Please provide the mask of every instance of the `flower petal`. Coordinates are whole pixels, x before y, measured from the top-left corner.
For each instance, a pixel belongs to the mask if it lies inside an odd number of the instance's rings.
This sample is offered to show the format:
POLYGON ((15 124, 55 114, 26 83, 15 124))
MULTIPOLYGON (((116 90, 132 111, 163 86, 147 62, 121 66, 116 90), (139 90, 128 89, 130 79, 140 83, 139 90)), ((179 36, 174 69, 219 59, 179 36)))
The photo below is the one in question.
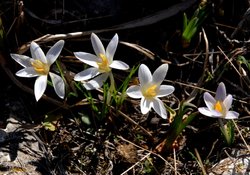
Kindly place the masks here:
POLYGON ((238 113, 234 111, 228 111, 225 117, 225 119, 237 119, 239 117, 239 113, 238 113))
POLYGON ((115 34, 111 41, 109 43, 106 49, 106 56, 110 63, 111 61, 112 63, 114 55, 116 51, 119 40, 118 36, 119 35, 115 34))
POLYGON ((46 56, 48 64, 51 65, 55 62, 61 52, 62 49, 64 45, 64 40, 61 40, 59 41, 52 46, 47 53, 46 56))
POLYGON ((163 97, 169 95, 173 93, 175 89, 173 86, 169 85, 160 85, 159 90, 157 94, 157 97, 163 97))
POLYGON ((209 117, 212 117, 212 114, 210 110, 206 107, 201 107, 197 109, 199 110, 198 111, 202 114, 209 117))
POLYGON ((221 113, 215 110, 211 110, 212 117, 223 117, 224 113, 221 113))
POLYGON ((11 57, 17 62, 24 67, 31 67, 31 61, 30 63, 31 59, 31 58, 27 56, 23 55, 15 54, 10 54, 11 57))
POLYGON ((163 119, 167 119, 167 114, 166 109, 163 103, 160 99, 156 98, 153 100, 153 108, 157 114, 161 116, 163 119))
POLYGON ((140 104, 142 114, 147 114, 150 110, 152 106, 152 101, 149 100, 143 97, 142 98, 140 104))
POLYGON ((103 84, 107 79, 109 75, 109 73, 104 73, 87 82, 82 85, 88 90, 98 89, 98 88, 102 87, 103 84))
POLYGON ((124 62, 118 60, 114 60, 110 65, 109 67, 116 69, 123 70, 128 70, 129 68, 129 66, 124 62))
POLYGON ((106 55, 104 47, 101 41, 96 34, 92 33, 91 36, 91 42, 95 53, 98 58, 100 55, 101 54, 106 55))
POLYGON ((44 93, 47 86, 47 75, 45 76, 40 76, 36 79, 34 87, 34 91, 36 100, 37 101, 41 98, 44 93))
POLYGON ((97 68, 93 67, 92 67, 90 68, 89 68, 85 70, 80 72, 74 76, 74 80, 77 81, 82 81, 90 79, 100 74, 99 70, 97 68))
POLYGON ((221 82, 218 87, 216 91, 216 94, 215 99, 219 101, 224 101, 224 100, 226 97, 226 90, 225 86, 223 82, 221 82))
POLYGON ((213 98, 215 97, 212 97, 210 93, 206 92, 205 92, 203 96, 204 100, 204 101, 206 105, 209 109, 210 111, 213 110, 214 110, 214 106, 216 102, 217 101, 213 98))
POLYGON ((153 78, 153 83, 160 85, 162 83, 166 76, 168 69, 168 64, 162 64, 162 65, 158 67, 155 71, 152 76, 153 78))
POLYGON ((98 57, 95 55, 89 53, 83 52, 74 52, 75 57, 84 63, 97 68, 98 67, 97 62, 98 62, 100 61, 98 57))
POLYGON ((44 53, 38 44, 34 42, 31 42, 30 48, 31 54, 33 59, 37 59, 43 62, 43 63, 47 63, 47 60, 44 53))
POLYGON ((140 83, 142 87, 142 88, 149 83, 151 83, 152 79, 152 75, 149 69, 146 65, 142 64, 141 64, 139 68, 139 72, 138 75, 140 83))
POLYGON ((142 94, 140 88, 140 86, 134 85, 132 86, 130 86, 127 90, 126 92, 129 97, 137 99, 142 98, 143 95, 142 94))
POLYGON ((230 107, 231 109, 233 99, 232 95, 228 95, 224 100, 223 103, 226 109, 226 111, 229 111, 230 107))
POLYGON ((26 78, 36 77, 40 75, 38 74, 37 73, 33 68, 34 67, 27 67, 23 69, 22 69, 17 72, 16 73, 17 76, 22 77, 28 77, 26 78))
POLYGON ((59 97, 63 99, 65 95, 65 85, 63 79, 59 76, 53 73, 49 72, 50 77, 52 81, 53 86, 56 93, 59 97))

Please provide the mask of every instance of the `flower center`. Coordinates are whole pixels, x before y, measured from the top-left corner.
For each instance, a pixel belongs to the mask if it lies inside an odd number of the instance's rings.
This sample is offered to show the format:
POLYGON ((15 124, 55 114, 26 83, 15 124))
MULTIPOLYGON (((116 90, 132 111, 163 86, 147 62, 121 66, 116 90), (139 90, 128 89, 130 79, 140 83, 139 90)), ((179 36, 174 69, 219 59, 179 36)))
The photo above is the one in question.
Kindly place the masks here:
POLYGON ((100 54, 99 57, 101 58, 101 62, 99 63, 97 63, 99 67, 99 70, 102 72, 107 72, 111 71, 111 67, 110 69, 109 64, 107 57, 103 54, 100 54))
POLYGON ((219 101, 217 101, 214 106, 214 109, 218 112, 222 113, 223 111, 223 105, 222 107, 223 104, 219 101))
POLYGON ((31 64, 36 72, 39 74, 43 75, 47 75, 49 71, 50 66, 48 64, 44 63, 39 60, 35 60, 31 62, 31 64))
POLYGON ((145 90, 144 91, 143 93, 144 97, 151 98, 156 96, 157 94, 157 88, 158 86, 154 84, 150 86, 145 90))

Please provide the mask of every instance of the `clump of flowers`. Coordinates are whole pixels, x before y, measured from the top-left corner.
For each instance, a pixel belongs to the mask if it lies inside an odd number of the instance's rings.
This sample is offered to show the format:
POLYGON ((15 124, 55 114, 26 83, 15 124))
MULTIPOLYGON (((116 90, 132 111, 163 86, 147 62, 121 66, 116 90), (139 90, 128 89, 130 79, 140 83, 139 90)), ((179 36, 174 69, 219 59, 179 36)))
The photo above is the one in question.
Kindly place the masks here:
POLYGON ((153 76, 151 73, 149 69, 146 65, 142 64, 141 64, 139 68, 139 72, 138 74, 140 85, 134 85, 128 88, 126 92, 129 97, 137 99, 141 99, 140 105, 142 114, 147 114, 150 110, 152 107, 158 115, 165 119, 167 118, 167 113, 163 103, 159 98, 159 97, 163 97, 169 95, 174 92, 174 87, 169 85, 161 85, 161 84, 165 78, 166 75, 168 70, 168 65, 164 64, 157 68, 153 74, 153 76))
POLYGON ((198 108, 199 112, 204 115, 211 117, 218 118, 219 125, 222 133, 228 145, 231 145, 234 141, 234 126, 232 122, 231 121, 233 120, 229 120, 225 123, 225 119, 237 119, 239 115, 240 114, 234 111, 230 111, 231 105, 232 107, 232 102, 233 100, 232 95, 226 95, 226 88, 223 82, 221 82, 217 88, 215 97, 214 97, 210 94, 207 92, 205 92, 203 97, 206 105, 208 107, 202 107, 198 108))
POLYGON ((118 36, 116 33, 115 35, 109 43, 105 51, 103 44, 102 43, 96 34, 92 33, 91 36, 91 40, 94 51, 96 55, 90 54, 92 53, 80 52, 74 52, 75 57, 86 64, 90 65, 92 67, 80 72, 79 73, 75 75, 74 80, 77 81, 83 81, 91 79, 91 80, 83 84, 84 87, 88 90, 97 89, 101 87, 102 87, 103 83, 107 80, 109 76, 112 76, 112 71, 111 73, 112 68, 121 70, 125 70, 129 69, 129 66, 125 63, 121 61, 117 60, 113 60, 114 55, 116 51, 119 39, 118 40, 118 36))
POLYGON ((37 101, 41 98, 45 91, 47 86, 47 82, 48 76, 49 75, 52 81, 53 86, 56 93, 60 98, 64 98, 65 94, 65 86, 64 82, 61 77, 57 75, 54 73, 50 72, 50 67, 56 60, 60 54, 62 49, 64 45, 64 41, 60 40, 52 46, 49 50, 46 55, 44 53, 38 44, 34 42, 31 42, 30 48, 31 56, 33 57, 29 57, 24 55, 14 54, 10 54, 13 59, 25 68, 20 70, 15 74, 20 77, 25 77, 29 78, 33 77, 37 77, 34 87, 34 92, 36 100, 37 101))
POLYGON ((205 103, 207 107, 202 107, 198 108, 199 112, 204 115, 210 117, 219 118, 230 119, 234 119, 238 118, 239 115, 240 114, 234 111, 230 111, 231 105, 232 107, 232 102, 233 100, 232 95, 226 95, 226 90, 225 86, 223 82, 221 82, 217 88, 215 98, 209 93, 207 92, 205 92, 203 96, 205 103))

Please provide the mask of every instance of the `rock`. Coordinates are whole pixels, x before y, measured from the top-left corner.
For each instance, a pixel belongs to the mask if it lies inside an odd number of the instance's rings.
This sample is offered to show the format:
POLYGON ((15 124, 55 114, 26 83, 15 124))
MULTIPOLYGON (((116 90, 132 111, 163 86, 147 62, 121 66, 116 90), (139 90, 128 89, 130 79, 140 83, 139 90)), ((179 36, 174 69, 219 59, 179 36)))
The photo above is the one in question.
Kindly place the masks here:
POLYGON ((10 117, 8 121, 6 129, 0 129, 0 174, 10 175, 14 175, 16 174, 20 175, 24 174, 37 175, 42 174, 37 171, 38 165, 43 155, 42 151, 40 150, 38 142, 36 138, 32 134, 30 130, 22 128, 22 124, 17 119, 10 117))
MULTIPOLYGON (((209 175, 250 175, 250 154, 244 153, 243 154, 235 156, 236 157, 229 157, 222 160, 211 168, 211 173, 210 171, 209 175)), ((247 152, 244 150, 240 150, 242 151, 237 151, 240 152, 247 152)))

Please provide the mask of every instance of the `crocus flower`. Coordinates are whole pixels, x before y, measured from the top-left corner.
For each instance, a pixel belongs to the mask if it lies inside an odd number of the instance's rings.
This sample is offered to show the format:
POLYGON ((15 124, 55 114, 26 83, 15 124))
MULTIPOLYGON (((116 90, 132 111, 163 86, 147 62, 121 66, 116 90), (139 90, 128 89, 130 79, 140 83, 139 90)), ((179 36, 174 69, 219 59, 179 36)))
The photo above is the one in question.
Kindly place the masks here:
POLYGON ((169 85, 161 85, 161 84, 165 78, 166 75, 168 70, 168 65, 164 64, 157 68, 153 74, 153 76, 151 73, 149 69, 146 65, 142 64, 141 64, 139 68, 139 72, 138 74, 140 85, 134 85, 128 88, 126 92, 129 97, 137 99, 141 99, 140 105, 142 114, 145 114, 149 112, 152 107, 158 115, 165 119, 167 118, 167 113, 163 103, 159 98, 159 97, 163 97, 169 95, 174 92, 174 87, 169 85))
POLYGON ((208 107, 202 107, 198 108, 199 112, 204 115, 210 117, 219 118, 230 119, 234 119, 238 118, 239 115, 240 114, 234 111, 229 111, 230 107, 231 109, 232 102, 233 100, 232 95, 226 95, 226 90, 225 86, 223 82, 221 82, 217 88, 215 98, 212 95, 207 92, 205 92, 203 97, 206 105, 208 107))
POLYGON ((61 77, 51 72, 50 71, 50 66, 55 62, 59 55, 64 45, 64 41, 60 40, 52 46, 49 50, 46 55, 44 53, 37 43, 31 41, 30 50, 32 58, 24 55, 14 54, 10 54, 13 59, 25 68, 20 70, 15 74, 20 77, 25 77, 29 78, 33 77, 37 77, 35 83, 34 88, 34 92, 36 100, 38 101, 44 93, 47 86, 47 81, 48 75, 49 75, 52 81, 53 86, 56 93, 60 98, 64 98, 65 92, 65 86, 64 82, 61 77))
POLYGON ((74 52, 75 57, 86 64, 90 65, 92 67, 80 72, 75 75, 74 80, 77 81, 83 81, 91 79, 93 79, 83 84, 86 89, 89 90, 100 88, 107 79, 111 73, 112 68, 121 70, 125 70, 129 69, 129 66, 125 63, 121 61, 117 60, 113 60, 114 55, 118 44, 118 36, 116 33, 115 35, 109 43, 105 51, 103 44, 102 43, 96 34, 92 33, 91 36, 91 40, 94 51, 96 55, 84 52, 74 52))

